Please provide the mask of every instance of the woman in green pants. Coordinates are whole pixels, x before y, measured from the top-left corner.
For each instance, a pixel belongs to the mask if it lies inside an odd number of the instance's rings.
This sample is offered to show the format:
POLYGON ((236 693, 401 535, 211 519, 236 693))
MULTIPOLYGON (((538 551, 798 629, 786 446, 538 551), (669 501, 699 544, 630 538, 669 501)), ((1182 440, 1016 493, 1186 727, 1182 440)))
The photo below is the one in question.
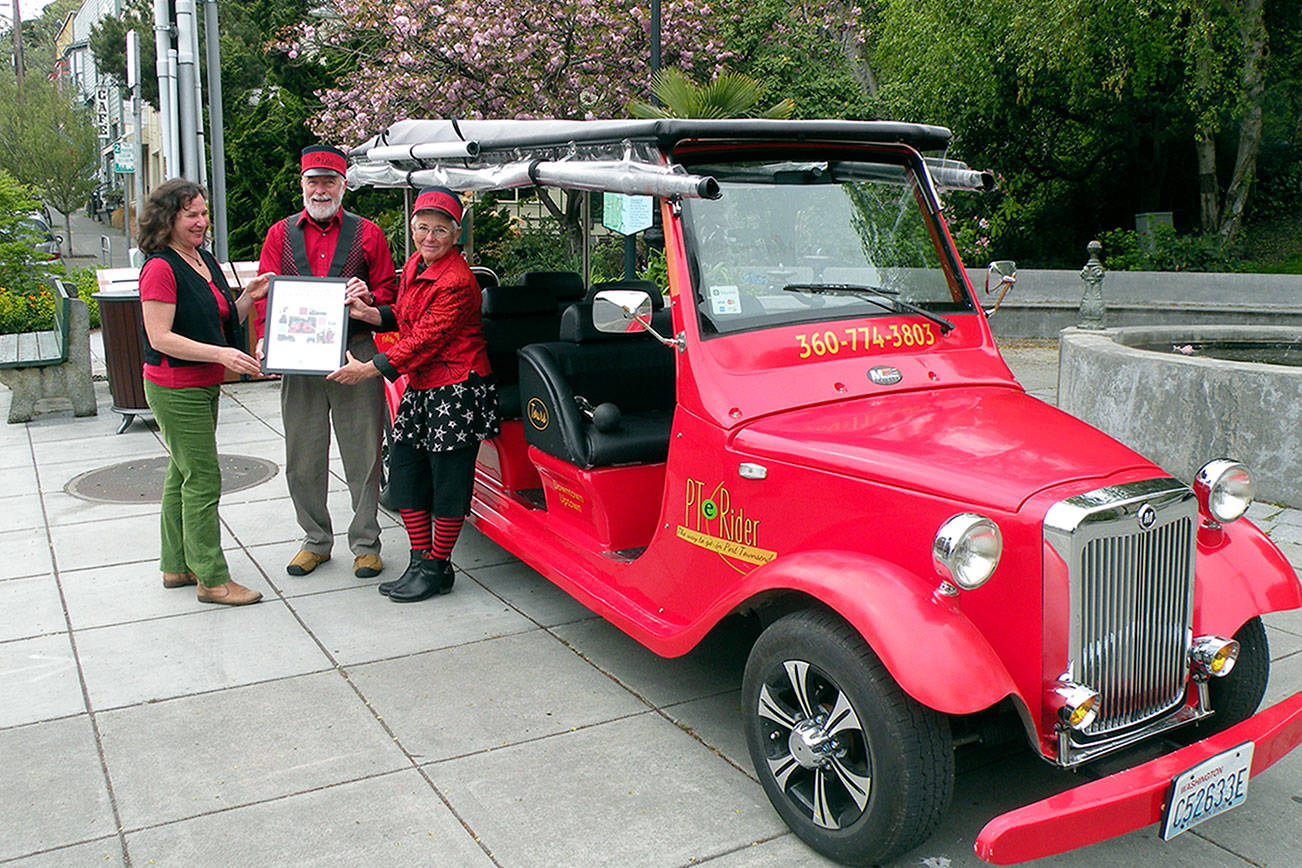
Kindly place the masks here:
POLYGON ((161 566, 164 588, 196 585, 199 602, 233 605, 256 603, 262 595, 231 580, 221 546, 218 507, 221 484, 215 437, 219 391, 227 369, 242 374, 258 374, 258 362, 242 350, 242 324, 255 299, 265 296, 270 276, 265 273, 250 281, 238 298, 234 298, 215 258, 202 248, 209 223, 205 188, 183 179, 172 179, 155 190, 146 203, 139 222, 139 247, 150 256, 141 268, 139 283, 145 333, 144 369, 145 395, 170 454, 161 503, 161 566))

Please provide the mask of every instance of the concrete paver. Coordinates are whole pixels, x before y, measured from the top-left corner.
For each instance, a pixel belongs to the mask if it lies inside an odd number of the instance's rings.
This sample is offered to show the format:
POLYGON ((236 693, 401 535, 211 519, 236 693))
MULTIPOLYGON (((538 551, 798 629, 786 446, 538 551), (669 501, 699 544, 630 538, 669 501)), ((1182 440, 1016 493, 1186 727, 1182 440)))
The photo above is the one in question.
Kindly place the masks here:
POLYGON ((0 844, 0 860, 113 834, 117 826, 100 764, 91 723, 85 715, 35 725, 0 729, 0 791, 5 792, 5 809, 0 844))
POLYGON ((648 711, 638 716, 428 766, 428 773, 470 826, 478 830, 502 864, 548 868, 555 865, 662 866, 686 865, 740 845, 782 834, 785 828, 753 781, 661 716, 648 711), (573 769, 587 769, 588 773, 575 776, 573 769))
POLYGON ((410 762, 340 672, 330 671, 114 710, 96 717, 122 823, 129 828, 160 824, 412 767, 410 762))
MULTIPOLYGON (((99 416, 77 420, 65 411, 0 429, 0 781, 7 812, 0 824, 0 858, 21 866, 134 865, 225 866, 342 865, 615 865, 826 866, 783 826, 752 776, 738 705, 745 636, 723 632, 680 659, 658 659, 471 528, 464 533, 453 556, 461 572, 453 595, 406 607, 389 604, 373 587, 406 567, 406 537, 395 518, 385 513, 382 536, 387 571, 377 580, 355 579, 341 523, 332 560, 301 579, 283 572, 299 542, 283 474, 222 498, 226 548, 235 579, 263 591, 267 601, 247 610, 199 606, 191 588, 163 590, 157 573, 157 506, 89 503, 63 491, 75 474, 141 455, 163 454, 154 423, 138 420, 121 436, 102 381, 99 416)), ((1151 828, 1043 864, 1293 866, 1302 847, 1302 755, 1294 755, 1255 780, 1246 806, 1165 844, 1151 828)), ((1079 783, 1018 744, 966 753, 952 809, 932 839, 890 865, 975 866, 971 840, 993 815, 1079 783)), ((221 451, 284 463, 278 385, 270 382, 229 385, 221 400, 221 451)), ((1266 616, 1274 666, 1268 701, 1302 690, 1302 611, 1266 616)), ((1004 348, 1010 365, 1029 392, 1051 403, 1056 396, 1056 351, 1051 343, 1019 340, 1004 348)), ((1249 516, 1302 566, 1302 511, 1257 503, 1249 516)), ((337 523, 346 522, 348 497, 337 457, 330 466, 331 507, 337 523)))

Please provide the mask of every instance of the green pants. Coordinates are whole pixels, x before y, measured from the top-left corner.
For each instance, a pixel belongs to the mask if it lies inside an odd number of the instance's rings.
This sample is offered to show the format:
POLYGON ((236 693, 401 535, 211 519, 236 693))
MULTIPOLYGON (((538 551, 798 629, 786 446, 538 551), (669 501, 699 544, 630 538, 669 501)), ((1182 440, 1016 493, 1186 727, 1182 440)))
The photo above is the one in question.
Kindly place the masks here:
POLYGON ((221 535, 218 514, 221 480, 215 436, 220 386, 174 388, 164 387, 145 380, 145 395, 170 456, 163 487, 160 522, 161 532, 160 570, 169 573, 193 572, 201 584, 214 587, 230 580, 229 568, 221 549, 221 535))

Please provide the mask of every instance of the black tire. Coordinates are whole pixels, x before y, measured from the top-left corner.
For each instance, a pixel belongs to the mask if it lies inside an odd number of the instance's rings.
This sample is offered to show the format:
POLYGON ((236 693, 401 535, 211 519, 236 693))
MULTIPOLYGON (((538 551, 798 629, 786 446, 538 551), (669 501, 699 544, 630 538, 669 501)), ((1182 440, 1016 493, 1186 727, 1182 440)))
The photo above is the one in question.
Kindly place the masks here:
POLYGON ((1260 617, 1255 617, 1243 625, 1233 637, 1240 645, 1240 653, 1231 672, 1224 677, 1211 679, 1208 684, 1211 704, 1216 714, 1199 727, 1200 738, 1221 731, 1252 716, 1260 705, 1269 680, 1270 656, 1266 632, 1260 617))
POLYGON ((953 747, 947 718, 907 697, 858 633, 831 613, 806 609, 780 618, 764 631, 751 650, 743 678, 742 703, 746 736, 754 768, 771 802, 788 826, 813 849, 843 864, 862 865, 888 860, 923 842, 936 829, 952 798, 955 771, 953 747))

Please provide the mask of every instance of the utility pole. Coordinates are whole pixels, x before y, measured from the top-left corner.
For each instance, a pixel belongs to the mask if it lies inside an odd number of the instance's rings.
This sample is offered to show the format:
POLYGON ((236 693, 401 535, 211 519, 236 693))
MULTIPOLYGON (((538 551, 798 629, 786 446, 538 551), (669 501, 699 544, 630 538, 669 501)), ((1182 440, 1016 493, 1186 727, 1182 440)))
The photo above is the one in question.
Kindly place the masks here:
POLYGON ((156 71, 159 82, 159 116, 162 127, 160 136, 163 153, 163 178, 177 177, 181 174, 178 156, 178 141, 176 123, 176 97, 175 52, 172 46, 172 36, 170 6, 168 0, 154 0, 155 17, 156 71))
POLYGON ((14 48, 15 68, 17 91, 17 97, 20 103, 22 99, 24 80, 24 66, 23 49, 21 35, 21 17, 19 0, 13 0, 12 4, 13 12, 13 26, 11 31, 14 48))
POLYGON ((209 117, 212 129, 211 149, 212 167, 212 207, 214 219, 214 253, 219 261, 227 261, 228 253, 225 164, 224 149, 224 119, 223 115, 218 22, 218 9, 216 0, 205 0, 204 11, 204 22, 209 91, 209 117))
POLYGON ((176 6, 177 62, 177 110, 180 130, 182 175, 189 180, 199 183, 201 175, 200 164, 202 160, 196 146, 198 129, 196 96, 195 37, 194 0, 178 0, 176 6))
POLYGON ((127 82, 131 98, 133 121, 133 159, 134 171, 132 180, 135 196, 137 220, 143 212, 145 197, 143 178, 144 172, 143 157, 142 119, 139 36, 134 29, 127 33, 126 41, 127 59, 127 82))

